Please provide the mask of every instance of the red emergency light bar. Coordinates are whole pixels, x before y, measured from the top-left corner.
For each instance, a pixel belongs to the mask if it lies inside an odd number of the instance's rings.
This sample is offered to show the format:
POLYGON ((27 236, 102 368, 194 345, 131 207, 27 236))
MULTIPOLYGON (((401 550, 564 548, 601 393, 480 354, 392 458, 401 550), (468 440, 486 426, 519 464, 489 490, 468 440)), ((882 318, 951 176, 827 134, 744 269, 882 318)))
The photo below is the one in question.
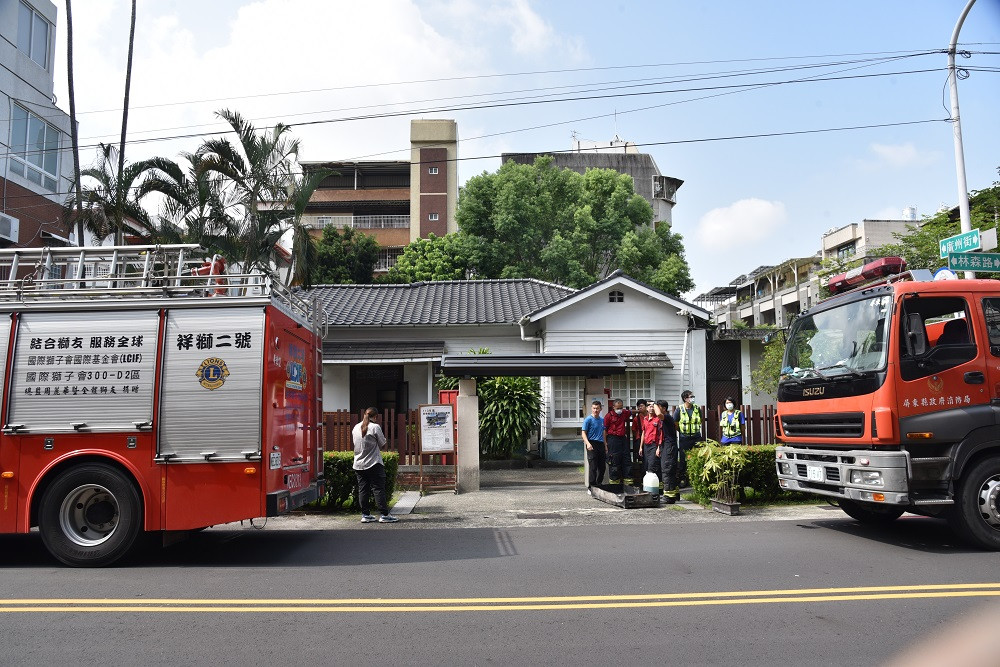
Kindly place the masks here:
POLYGON ((868 281, 905 271, 906 264, 905 259, 893 256, 878 259, 844 273, 838 274, 829 278, 828 285, 831 294, 838 294, 854 288, 868 281))

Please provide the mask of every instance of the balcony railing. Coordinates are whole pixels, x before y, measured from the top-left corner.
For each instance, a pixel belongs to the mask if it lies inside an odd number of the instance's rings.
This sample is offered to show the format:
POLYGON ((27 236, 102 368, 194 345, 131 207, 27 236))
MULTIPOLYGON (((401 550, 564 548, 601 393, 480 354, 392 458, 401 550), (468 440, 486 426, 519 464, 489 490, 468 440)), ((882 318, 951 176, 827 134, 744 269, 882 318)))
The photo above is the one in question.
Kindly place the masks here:
POLYGON ((339 228, 352 227, 358 229, 410 228, 410 215, 330 215, 326 216, 320 215, 303 216, 303 221, 305 225, 312 228, 321 229, 327 226, 332 226, 339 228))

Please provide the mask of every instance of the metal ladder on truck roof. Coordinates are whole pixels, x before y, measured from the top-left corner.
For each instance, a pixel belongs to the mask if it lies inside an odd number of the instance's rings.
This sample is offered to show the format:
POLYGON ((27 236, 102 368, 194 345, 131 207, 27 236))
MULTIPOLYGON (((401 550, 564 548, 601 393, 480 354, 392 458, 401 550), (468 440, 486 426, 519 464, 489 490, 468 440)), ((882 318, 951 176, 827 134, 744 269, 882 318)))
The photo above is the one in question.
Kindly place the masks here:
POLYGON ((160 298, 190 298, 211 297, 221 299, 273 298, 293 314, 316 326, 318 311, 312 301, 262 273, 239 273, 227 271, 225 260, 218 255, 212 256, 199 244, 171 244, 167 245, 134 245, 0 249, 0 301, 14 301, 23 303, 59 300, 88 300, 160 298))
POLYGON ((204 251, 198 244, 176 244, 172 245, 55 247, 0 249, 0 298, 22 301, 75 298, 106 298, 112 296, 190 296, 199 286, 224 279, 213 276, 206 278, 200 270, 205 264, 204 251))

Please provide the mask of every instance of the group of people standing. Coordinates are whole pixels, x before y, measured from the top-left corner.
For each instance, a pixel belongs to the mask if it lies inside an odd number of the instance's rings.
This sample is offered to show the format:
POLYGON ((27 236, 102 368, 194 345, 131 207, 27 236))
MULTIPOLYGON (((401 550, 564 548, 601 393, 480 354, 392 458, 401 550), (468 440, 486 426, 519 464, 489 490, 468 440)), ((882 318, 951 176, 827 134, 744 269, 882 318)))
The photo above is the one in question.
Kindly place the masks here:
MULTIPOLYGON (((687 452, 702 440, 702 410, 695 404, 693 391, 685 390, 681 395, 682 403, 671 412, 666 401, 660 400, 653 402, 639 399, 634 411, 624 407, 622 399, 613 400, 610 411, 601 418, 603 403, 596 400, 591 403, 591 414, 584 420, 582 432, 589 468, 588 487, 601 485, 607 468, 611 485, 622 484, 631 474, 633 457, 643 462, 644 471, 655 473, 659 479, 662 503, 671 504, 678 500, 680 486, 688 486, 687 469, 687 452), (632 437, 632 447, 629 443, 629 432, 632 437)), ((725 399, 725 410, 720 417, 721 444, 742 443, 745 418, 731 397, 725 399)))

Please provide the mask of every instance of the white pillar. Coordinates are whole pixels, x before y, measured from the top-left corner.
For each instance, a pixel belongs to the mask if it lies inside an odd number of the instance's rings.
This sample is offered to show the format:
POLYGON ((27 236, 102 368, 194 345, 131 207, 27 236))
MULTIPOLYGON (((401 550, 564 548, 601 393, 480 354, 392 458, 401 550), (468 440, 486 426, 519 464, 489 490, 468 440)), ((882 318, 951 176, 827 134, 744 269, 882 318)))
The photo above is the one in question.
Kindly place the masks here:
POLYGON ((479 491, 480 487, 479 407, 475 379, 460 379, 456 410, 456 416, 458 433, 457 450, 457 492, 479 491))

